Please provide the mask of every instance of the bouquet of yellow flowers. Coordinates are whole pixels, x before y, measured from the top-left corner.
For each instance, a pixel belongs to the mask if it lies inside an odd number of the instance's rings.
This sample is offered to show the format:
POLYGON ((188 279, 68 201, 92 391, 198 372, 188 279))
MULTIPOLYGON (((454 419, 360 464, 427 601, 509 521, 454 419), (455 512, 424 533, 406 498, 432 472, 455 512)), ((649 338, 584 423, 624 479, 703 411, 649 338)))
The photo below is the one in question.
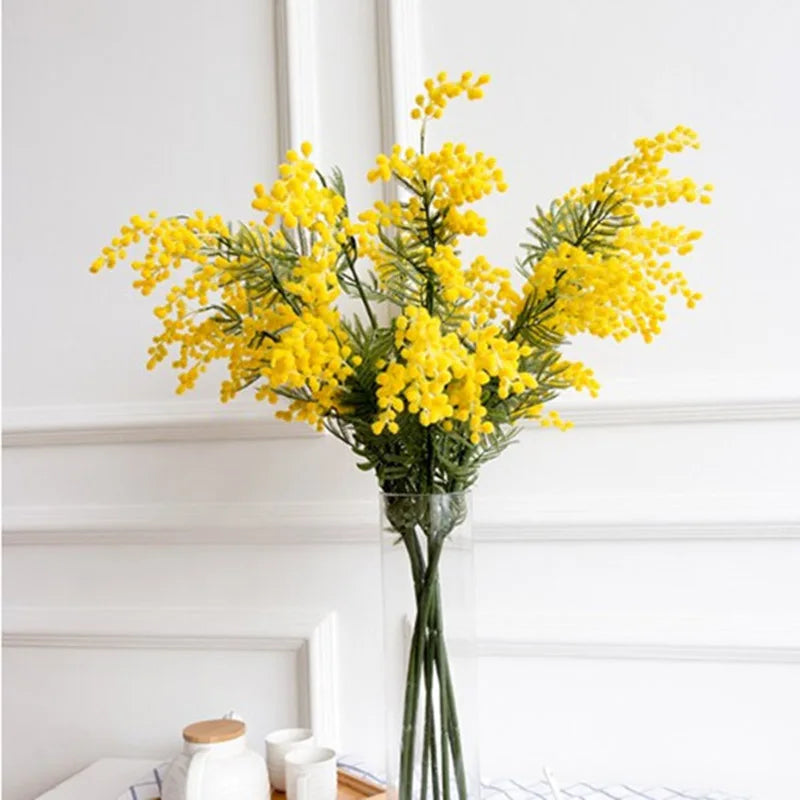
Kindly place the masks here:
POLYGON ((427 81, 410 115, 420 123, 419 145, 379 155, 369 181, 396 182, 398 199, 352 215, 340 171, 324 177, 311 160, 311 144, 289 152, 272 187, 256 186, 252 207, 262 216, 256 221, 234 224, 202 211, 179 217, 133 216, 90 268, 95 272, 125 259, 132 245, 143 244, 143 255, 132 262, 136 289, 149 296, 162 282, 171 282, 154 310, 162 325, 149 350, 149 368, 169 358, 178 375, 178 394, 192 388, 212 360, 226 361, 228 374, 220 389, 223 402, 252 385, 257 398, 284 405, 276 416, 326 429, 354 450, 363 469, 375 470, 390 524, 408 551, 418 610, 409 657, 400 770, 400 797, 410 799, 420 691, 425 694, 422 797, 430 777, 435 797, 449 798, 451 774, 461 800, 466 793, 455 703, 442 641, 437 564, 445 539, 466 512, 459 496, 475 482, 481 464, 498 455, 517 435, 519 422, 529 417, 564 429, 570 425, 544 406, 567 388, 596 394, 598 386, 591 369, 562 355, 568 337, 583 333, 620 340, 637 333, 647 342, 660 332, 669 295, 680 295, 691 308, 699 298, 669 259, 689 253, 701 232, 641 219, 640 210, 680 201, 709 203, 712 186, 673 176, 663 164, 666 155, 699 146, 696 134, 685 126, 634 142, 635 151, 534 214, 516 266, 521 278, 479 256, 467 264, 458 250, 463 237, 485 235, 487 221, 471 207, 482 198, 507 186, 495 159, 451 141, 431 153, 425 147, 426 128, 455 97, 480 98, 489 77, 466 73, 453 82, 443 73, 427 81), (413 498, 441 494, 455 498, 441 514, 413 498), (336 305, 342 295, 355 298, 364 313, 347 318, 336 305), (432 674, 444 698, 438 720, 431 718, 432 674), (176 270, 188 264, 193 269, 175 283, 176 270))

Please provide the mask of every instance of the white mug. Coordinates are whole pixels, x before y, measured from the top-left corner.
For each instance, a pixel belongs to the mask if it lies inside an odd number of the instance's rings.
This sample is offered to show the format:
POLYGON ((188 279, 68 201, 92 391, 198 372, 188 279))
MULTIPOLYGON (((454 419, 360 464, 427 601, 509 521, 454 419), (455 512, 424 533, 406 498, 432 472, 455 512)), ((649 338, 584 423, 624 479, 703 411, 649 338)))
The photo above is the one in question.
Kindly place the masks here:
POLYGON ((337 800, 337 771, 335 751, 329 748, 304 746, 293 750, 287 754, 285 759, 286 771, 286 786, 287 800, 337 800))
POLYGON ((266 749, 266 757, 269 779, 272 788, 286 792, 285 767, 284 761, 287 754, 295 748, 314 745, 313 732, 309 729, 297 728, 276 730, 265 737, 266 749))

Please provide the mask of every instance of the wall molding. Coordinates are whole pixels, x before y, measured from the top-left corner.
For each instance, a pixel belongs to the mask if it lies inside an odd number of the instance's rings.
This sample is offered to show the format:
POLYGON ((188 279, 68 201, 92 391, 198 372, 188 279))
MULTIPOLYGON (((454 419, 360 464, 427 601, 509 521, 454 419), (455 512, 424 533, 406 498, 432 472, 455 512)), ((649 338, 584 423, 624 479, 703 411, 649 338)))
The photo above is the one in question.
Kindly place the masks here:
POLYGON ((154 442, 307 438, 323 438, 311 426, 296 423, 290 424, 274 418, 274 409, 269 404, 245 401, 225 406, 216 401, 194 401, 175 398, 172 402, 94 405, 10 407, 3 410, 3 447, 123 444, 154 442))
POLYGON ((800 419, 800 396, 794 397, 785 397, 675 400, 666 402, 606 403, 563 405, 561 409, 564 417, 573 421, 576 427, 599 427, 640 425, 776 421, 800 419))
POLYGON ((415 146, 417 136, 411 132, 417 127, 410 118, 410 110, 413 99, 423 88, 423 81, 421 61, 421 34, 419 14, 419 0, 377 0, 377 33, 378 41, 381 135, 382 150, 387 153, 396 142, 404 146, 415 146))
MULTIPOLYGON (((182 503, 126 505, 74 505, 6 506, 3 521, 3 545, 185 545, 353 545, 374 544, 377 535, 378 501, 352 501, 344 502, 182 503)), ((644 495, 602 498, 573 496, 560 500, 541 498, 536 502, 487 497, 476 500, 475 539, 482 543, 593 542, 688 540, 775 540, 800 538, 800 503, 789 493, 756 493, 752 495, 644 495)))
POLYGON ((517 640, 507 639, 480 639, 478 649, 480 657, 503 658, 549 658, 609 660, 664 661, 678 661, 727 663, 784 664, 800 664, 800 646, 784 645, 771 646, 726 644, 714 645, 682 643, 558 641, 517 640))
POLYGON ((635 522, 624 520, 614 521, 578 521, 515 523, 496 523, 477 527, 477 538, 481 541, 495 543, 649 541, 700 540, 753 540, 800 539, 800 519, 775 520, 771 519, 740 520, 731 518, 726 521, 701 519, 691 520, 654 520, 635 522))
POLYGON ((337 747, 339 727, 336 614, 282 609, 227 608, 223 609, 181 608, 121 609, 5 607, 3 615, 3 646, 12 648, 107 649, 287 651, 297 653, 301 720, 313 729, 319 741, 337 747))
POLYGON ((286 545, 355 544, 375 541, 378 515, 377 503, 265 503, 216 503, 85 506, 8 506, 4 512, 4 544, 246 544, 286 545))
MULTIPOLYGON (((198 650, 276 651, 297 653, 301 721, 311 726, 320 741, 336 746, 339 729, 338 673, 336 614, 280 609, 123 608, 119 609, 5 607, 3 648, 198 650)), ((529 619, 525 627, 544 635, 513 636, 502 632, 499 636, 479 636, 477 643, 480 658, 517 659, 559 659, 770 664, 800 664, 800 644, 795 644, 797 629, 767 632, 772 641, 766 641, 757 619, 729 620, 724 627, 717 621, 701 630, 690 624, 680 639, 673 633, 682 620, 587 618, 544 616, 529 619), (732 627, 740 634, 721 641, 718 630, 732 627), (625 638, 609 638, 620 627, 628 629, 625 638), (672 635, 666 635, 666 628, 674 629, 672 635), (552 637, 560 629, 562 637, 552 637)), ((508 628, 507 617, 483 624, 485 630, 508 628)))
POLYGON ((661 614, 549 614, 527 614, 502 614, 483 618, 481 628, 490 635, 478 637, 478 653, 485 658, 545 658, 654 661, 682 661, 723 663, 800 664, 800 617, 782 616, 705 614, 684 617, 661 614))
POLYGON ((316 30, 314 0, 275 0, 275 44, 277 91, 278 147, 281 160, 288 149, 297 148, 306 139, 314 144, 316 161, 321 161, 321 144, 319 132, 316 30))
MULTIPOLYGON (((274 418, 272 406, 244 399, 224 407, 216 401, 192 401, 177 398, 171 402, 93 405, 11 407, 3 411, 3 447, 56 446, 223 440, 251 440, 325 438, 310 426, 299 423, 288 424, 274 418)), ((591 405, 561 405, 562 414, 578 427, 610 427, 636 425, 699 424, 800 420, 800 396, 750 399, 666 401, 662 402, 613 403, 600 400, 591 405)), ((533 430, 538 430, 537 423, 525 423, 533 430)))

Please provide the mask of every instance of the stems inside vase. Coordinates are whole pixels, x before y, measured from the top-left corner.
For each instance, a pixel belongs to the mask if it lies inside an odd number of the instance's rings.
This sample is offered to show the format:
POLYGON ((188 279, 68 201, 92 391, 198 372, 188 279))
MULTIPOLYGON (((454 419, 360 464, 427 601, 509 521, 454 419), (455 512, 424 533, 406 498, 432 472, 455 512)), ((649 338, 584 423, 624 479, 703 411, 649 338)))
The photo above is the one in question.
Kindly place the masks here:
POLYGON ((409 652, 402 727, 399 782, 399 800, 412 800, 414 784, 414 756, 420 706, 424 706, 424 719, 419 800, 427 800, 429 786, 434 800, 452 800, 451 780, 454 779, 458 800, 467 800, 467 788, 454 690, 445 640, 439 571, 439 562, 451 525, 445 525, 441 531, 431 530, 435 525, 428 525, 428 532, 417 526, 401 535, 409 557, 416 598, 416 613, 409 652), (421 691, 425 697, 420 704, 421 691))

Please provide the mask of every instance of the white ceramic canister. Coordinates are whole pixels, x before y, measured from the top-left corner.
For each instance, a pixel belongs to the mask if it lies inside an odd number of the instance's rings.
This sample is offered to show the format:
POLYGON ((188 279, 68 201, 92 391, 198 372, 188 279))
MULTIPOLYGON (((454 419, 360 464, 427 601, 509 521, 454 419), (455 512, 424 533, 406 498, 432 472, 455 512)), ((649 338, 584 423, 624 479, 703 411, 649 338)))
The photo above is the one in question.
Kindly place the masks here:
POLYGON ((259 754, 246 748, 245 725, 242 721, 233 719, 219 719, 193 723, 183 730, 183 752, 171 763, 163 782, 161 800, 266 800, 270 796, 265 761, 259 754))

